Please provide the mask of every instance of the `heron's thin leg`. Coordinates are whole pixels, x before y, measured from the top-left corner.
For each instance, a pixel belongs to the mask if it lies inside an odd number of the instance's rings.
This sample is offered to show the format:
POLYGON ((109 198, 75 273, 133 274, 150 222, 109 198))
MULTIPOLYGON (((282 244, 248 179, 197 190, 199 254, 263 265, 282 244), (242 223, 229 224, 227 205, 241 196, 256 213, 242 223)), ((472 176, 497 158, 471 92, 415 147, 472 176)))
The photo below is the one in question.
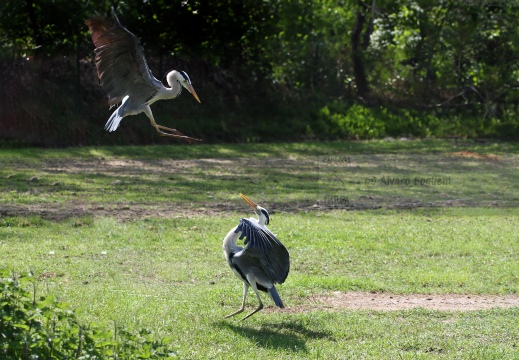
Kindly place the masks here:
POLYGON ((244 282, 243 293, 243 297, 242 304, 241 308, 237 311, 233 313, 226 316, 224 317, 227 318, 228 318, 238 314, 244 311, 246 298, 248 289, 249 286, 245 283, 244 282))
POLYGON ((157 124, 157 127, 160 129, 168 131, 172 133, 173 134, 182 136, 186 136, 186 135, 175 129, 170 128, 157 124))
POLYGON ((164 136, 176 138, 183 139, 189 142, 190 143, 193 141, 203 141, 200 139, 194 138, 192 137, 179 135, 167 133, 157 130, 160 136, 164 136))
POLYGON ((263 304, 261 300, 260 296, 258 292, 257 287, 255 282, 251 282, 251 286, 253 289, 256 295, 259 302, 259 306, 252 312, 245 316, 242 320, 242 321, 248 318, 259 311, 263 309, 263 304))
POLYGON ((164 136, 178 138, 183 139, 189 142, 190 143, 193 141, 201 141, 201 139, 198 139, 187 136, 174 129, 171 129, 157 124, 154 119, 153 115, 151 111, 151 109, 148 105, 146 106, 145 106, 143 110, 150 120, 152 126, 156 129, 159 134, 159 135, 164 136), (172 133, 164 132, 160 129, 163 129, 171 132, 172 133))
POLYGON ((184 139, 185 140, 189 142, 187 143, 191 143, 194 141, 201 141, 203 140, 187 136, 183 134, 177 130, 168 128, 160 125, 157 125, 157 130, 160 136, 167 136, 184 139), (165 129, 172 132, 172 134, 161 131, 159 128, 165 129))

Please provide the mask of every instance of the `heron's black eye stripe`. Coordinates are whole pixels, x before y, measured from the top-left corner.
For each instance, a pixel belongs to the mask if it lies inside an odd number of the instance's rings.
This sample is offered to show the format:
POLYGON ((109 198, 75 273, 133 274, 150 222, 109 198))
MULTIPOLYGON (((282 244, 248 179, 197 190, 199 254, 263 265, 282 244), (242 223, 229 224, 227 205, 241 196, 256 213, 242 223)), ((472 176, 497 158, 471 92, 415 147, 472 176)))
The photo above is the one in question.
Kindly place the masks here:
POLYGON ((268 212, 264 209, 261 209, 261 212, 266 218, 265 224, 268 225, 269 223, 269 216, 268 212))
POLYGON ((179 72, 186 80, 190 85, 191 83, 190 79, 186 72, 182 71, 179 71, 179 72))

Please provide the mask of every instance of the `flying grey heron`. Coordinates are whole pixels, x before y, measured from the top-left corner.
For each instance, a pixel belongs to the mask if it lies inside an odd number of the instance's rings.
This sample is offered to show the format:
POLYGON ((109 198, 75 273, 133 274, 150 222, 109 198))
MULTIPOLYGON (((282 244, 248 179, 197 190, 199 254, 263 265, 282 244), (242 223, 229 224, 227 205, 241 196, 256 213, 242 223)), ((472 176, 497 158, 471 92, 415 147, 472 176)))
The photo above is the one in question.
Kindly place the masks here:
POLYGON ((285 308, 274 284, 280 284, 284 282, 289 272, 290 264, 289 254, 286 248, 266 226, 269 222, 269 214, 265 208, 259 206, 244 195, 240 193, 241 197, 253 208, 259 219, 251 218, 247 219, 241 218, 238 226, 229 231, 223 241, 223 249, 226 260, 237 277, 243 281, 243 297, 241 309, 225 317, 231 317, 244 311, 248 288, 252 286, 260 305, 241 320, 244 320, 262 309, 263 305, 258 290, 268 293, 278 308, 285 308), (244 248, 236 244, 238 238, 242 240, 245 236, 244 248))
POLYGON ((105 129, 110 132, 115 131, 124 117, 130 115, 134 115, 144 112, 148 117, 152 125, 161 136, 165 136, 184 139, 189 142, 201 140, 186 136, 177 130, 156 124, 150 106, 157 100, 172 99, 179 96, 184 86, 200 104, 200 101, 192 85, 188 75, 183 71, 173 70, 166 75, 166 80, 170 87, 166 87, 154 77, 147 64, 144 54, 144 50, 138 38, 123 26, 121 25, 112 7, 113 19, 91 18, 86 21, 95 47, 95 61, 100 83, 107 94, 110 108, 120 103, 122 103, 113 113, 106 124, 105 129))

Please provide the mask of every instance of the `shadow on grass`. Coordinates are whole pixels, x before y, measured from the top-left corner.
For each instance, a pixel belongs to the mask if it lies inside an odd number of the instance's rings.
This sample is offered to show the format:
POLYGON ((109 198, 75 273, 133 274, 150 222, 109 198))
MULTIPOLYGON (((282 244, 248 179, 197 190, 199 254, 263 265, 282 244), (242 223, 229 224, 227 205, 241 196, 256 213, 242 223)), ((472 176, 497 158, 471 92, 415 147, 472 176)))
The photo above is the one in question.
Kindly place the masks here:
POLYGON ((438 153, 450 151, 459 151, 460 148, 482 153, 490 151, 495 154, 514 153, 519 152, 519 142, 512 142, 490 141, 486 143, 481 143, 470 140, 456 141, 441 139, 406 141, 388 141, 382 140, 350 141, 308 142, 281 143, 204 144, 192 145, 173 142, 168 144, 143 146, 97 146, 42 149, 31 147, 26 147, 21 144, 7 143, 0 138, 0 147, 3 151, 0 155, 0 160, 44 160, 70 158, 85 158, 120 157, 142 159, 187 159, 210 158, 263 157, 263 158, 284 157, 289 154, 308 156, 327 155, 340 153, 349 154, 385 154, 406 152, 421 153, 438 153))
POLYGON ((330 332, 322 331, 317 331, 309 329, 299 321, 285 321, 273 323, 264 323, 258 326, 253 326, 245 324, 222 320, 214 324, 222 329, 228 329, 245 338, 249 339, 260 347, 277 349, 280 348, 297 352, 302 351, 307 353, 306 341, 320 339, 332 339, 333 337, 330 332))

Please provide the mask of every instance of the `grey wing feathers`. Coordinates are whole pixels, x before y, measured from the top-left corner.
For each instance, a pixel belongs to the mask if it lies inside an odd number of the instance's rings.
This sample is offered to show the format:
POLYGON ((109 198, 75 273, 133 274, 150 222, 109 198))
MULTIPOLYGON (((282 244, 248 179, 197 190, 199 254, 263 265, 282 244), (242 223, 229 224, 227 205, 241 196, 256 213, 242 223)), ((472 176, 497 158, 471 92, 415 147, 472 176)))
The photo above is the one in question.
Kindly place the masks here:
POLYGON ((240 219, 240 223, 236 229, 235 233, 241 232, 239 239, 245 238, 244 244, 245 244, 244 254, 255 257, 259 259, 263 269, 270 275, 271 279, 274 283, 283 283, 288 275, 290 264, 289 254, 287 250, 271 231, 267 228, 247 219, 240 219))
POLYGON ((154 78, 145 60, 143 49, 138 38, 121 25, 116 17, 113 21, 99 18, 91 18, 86 21, 96 48, 95 52, 96 56, 95 60, 101 85, 108 95, 110 106, 120 103, 125 96, 129 95, 132 100, 143 104, 157 92, 154 86, 154 78))

